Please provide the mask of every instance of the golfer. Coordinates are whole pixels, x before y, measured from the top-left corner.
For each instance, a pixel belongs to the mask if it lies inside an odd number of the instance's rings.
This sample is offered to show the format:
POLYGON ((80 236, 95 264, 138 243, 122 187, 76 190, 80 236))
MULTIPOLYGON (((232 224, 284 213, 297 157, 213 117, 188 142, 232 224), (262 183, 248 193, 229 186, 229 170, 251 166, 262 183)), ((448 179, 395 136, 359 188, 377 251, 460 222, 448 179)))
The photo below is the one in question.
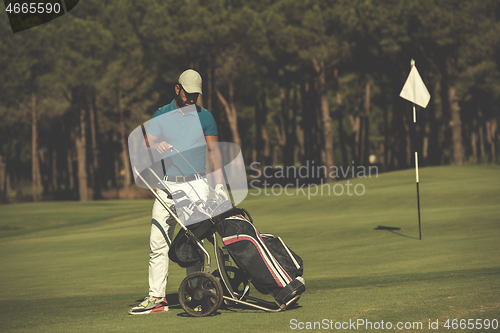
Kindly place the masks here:
MULTIPOLYGON (((209 158, 216 185, 215 192, 220 196, 227 200, 228 196, 224 189, 221 169, 221 155, 217 144, 218 140, 218 133, 216 123, 211 113, 195 104, 202 91, 202 78, 198 72, 188 69, 181 74, 175 87, 176 97, 171 103, 159 109, 154 113, 147 130, 147 138, 149 142, 150 148, 163 155, 170 154, 170 158, 165 159, 164 167, 166 184, 172 192, 183 190, 192 202, 200 200, 206 201, 209 194, 209 189, 206 182, 206 172, 205 165, 207 147, 209 154, 209 158), (180 151, 182 156, 174 153, 180 151)), ((159 201, 155 200, 152 211, 152 221, 150 239, 149 279, 149 295, 137 306, 130 309, 129 314, 146 314, 168 311, 168 305, 165 297, 169 265, 168 253, 173 237, 176 221, 168 212, 159 201)), ((174 204, 173 200, 167 197, 167 193, 161 189, 156 189, 157 193, 170 208, 174 204)), ((186 269, 187 275, 196 271, 201 271, 204 263, 186 269)))

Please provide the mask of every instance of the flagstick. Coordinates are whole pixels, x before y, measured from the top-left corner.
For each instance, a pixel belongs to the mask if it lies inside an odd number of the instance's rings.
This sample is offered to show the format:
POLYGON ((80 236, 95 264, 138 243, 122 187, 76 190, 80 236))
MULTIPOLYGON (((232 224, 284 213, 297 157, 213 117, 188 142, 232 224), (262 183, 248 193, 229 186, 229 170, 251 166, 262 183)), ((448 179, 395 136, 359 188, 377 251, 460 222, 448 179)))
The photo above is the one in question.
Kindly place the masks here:
MULTIPOLYGON (((416 122, 417 118, 416 111, 416 104, 424 108, 427 106, 430 98, 430 95, 417 70, 415 66, 415 60, 411 58, 411 69, 406 81, 400 93, 400 97, 412 102, 413 116, 413 122, 415 125, 415 140, 417 140, 417 135, 416 122)), ((419 234, 419 239, 422 239, 421 234, 421 221, 420 210, 419 187, 418 164, 418 154, 415 150, 415 164, 416 176, 417 198, 418 212, 419 234)))
MULTIPOLYGON (((416 178, 417 198, 418 215, 419 231, 419 238, 421 241, 421 226, 420 211, 419 190, 419 185, 418 164, 418 154, 419 153, 415 152, 415 162, 416 178)), ((416 123, 416 110, 415 103, 412 103, 413 107, 413 122, 416 123)), ((414 65, 415 67, 415 60, 411 58, 411 67, 412 69, 414 65)))
POLYGON ((419 239, 421 239, 421 230, 420 211, 419 192, 419 184, 418 165, 418 154, 419 153, 415 152, 415 161, 416 175, 416 179, 417 197, 418 213, 419 231, 419 239))

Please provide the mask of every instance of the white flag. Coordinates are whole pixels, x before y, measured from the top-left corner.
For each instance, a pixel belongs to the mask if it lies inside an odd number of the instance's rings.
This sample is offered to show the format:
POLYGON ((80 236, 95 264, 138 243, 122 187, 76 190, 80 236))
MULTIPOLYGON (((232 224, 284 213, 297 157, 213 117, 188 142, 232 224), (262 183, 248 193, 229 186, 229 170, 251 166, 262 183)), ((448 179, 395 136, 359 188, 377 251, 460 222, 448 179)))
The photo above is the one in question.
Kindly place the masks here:
POLYGON ((430 99, 430 95, 426 87, 417 70, 416 66, 413 66, 407 79, 405 84, 402 89, 400 96, 405 99, 424 108, 427 106, 430 99))

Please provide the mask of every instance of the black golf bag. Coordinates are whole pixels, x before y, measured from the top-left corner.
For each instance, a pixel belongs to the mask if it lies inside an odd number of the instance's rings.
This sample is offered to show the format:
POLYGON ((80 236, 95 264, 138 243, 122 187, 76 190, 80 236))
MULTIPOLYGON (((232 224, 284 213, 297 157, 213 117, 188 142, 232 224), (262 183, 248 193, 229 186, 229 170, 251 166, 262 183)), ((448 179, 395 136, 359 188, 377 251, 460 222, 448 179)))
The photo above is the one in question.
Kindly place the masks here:
POLYGON ((303 263, 300 257, 285 245, 281 238, 276 238, 271 235, 261 234, 243 214, 237 214, 223 219, 216 223, 216 228, 223 241, 225 247, 239 268, 245 271, 250 277, 252 283, 258 291, 264 294, 271 294, 280 305, 284 304, 295 296, 305 291, 304 279, 301 277, 303 273, 303 263))

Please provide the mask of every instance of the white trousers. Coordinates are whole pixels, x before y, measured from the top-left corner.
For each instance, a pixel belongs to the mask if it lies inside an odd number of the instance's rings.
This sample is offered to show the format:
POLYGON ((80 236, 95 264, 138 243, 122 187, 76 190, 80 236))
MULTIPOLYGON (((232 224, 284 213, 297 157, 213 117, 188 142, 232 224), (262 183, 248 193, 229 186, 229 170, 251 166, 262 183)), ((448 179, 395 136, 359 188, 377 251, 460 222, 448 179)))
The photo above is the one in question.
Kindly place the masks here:
MULTIPOLYGON (((169 262, 168 252, 174 235, 176 221, 156 198, 153 206, 152 213, 152 221, 150 239, 149 279, 149 296, 160 297, 165 297, 166 293, 166 287, 168 278, 169 262)), ((207 201, 209 193, 209 189, 204 179, 198 179, 187 183, 179 183, 167 182, 169 189, 173 192, 179 190, 183 190, 192 202, 199 200, 207 201)), ((156 190, 156 192, 169 207, 175 204, 173 200, 167 198, 167 194, 162 190, 156 190)), ((204 263, 198 265, 186 268, 187 275, 196 271, 201 271, 203 267, 204 263)))

